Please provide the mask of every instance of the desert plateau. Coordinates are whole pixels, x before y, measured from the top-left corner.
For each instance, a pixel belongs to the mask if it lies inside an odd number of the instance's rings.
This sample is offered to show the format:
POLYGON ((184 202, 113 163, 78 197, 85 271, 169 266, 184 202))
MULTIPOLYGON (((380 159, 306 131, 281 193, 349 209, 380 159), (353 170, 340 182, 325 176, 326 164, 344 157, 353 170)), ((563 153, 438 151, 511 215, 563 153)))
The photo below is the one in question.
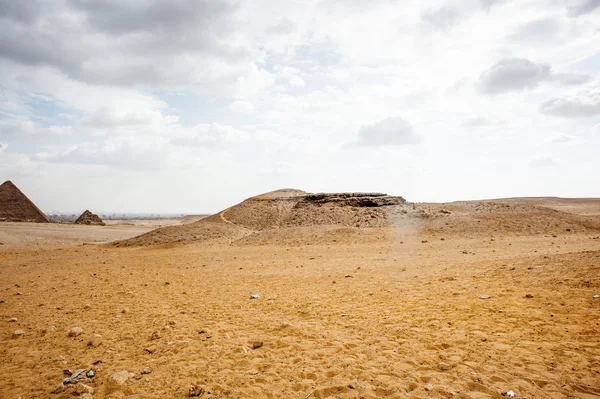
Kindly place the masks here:
POLYGON ((600 199, 519 198, 447 203, 409 203, 404 198, 375 193, 308 194, 298 190, 281 190, 248 199, 212 216, 193 221, 181 220, 133 223, 108 222, 106 226, 6 222, 0 224, 0 397, 5 398, 382 398, 600 398, 600 199))

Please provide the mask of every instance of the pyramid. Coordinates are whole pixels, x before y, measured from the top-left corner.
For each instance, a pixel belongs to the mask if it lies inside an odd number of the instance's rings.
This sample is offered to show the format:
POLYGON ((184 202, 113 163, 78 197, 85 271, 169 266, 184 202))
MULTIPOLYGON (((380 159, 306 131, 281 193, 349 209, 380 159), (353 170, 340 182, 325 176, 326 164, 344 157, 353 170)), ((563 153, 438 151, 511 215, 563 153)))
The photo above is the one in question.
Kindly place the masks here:
POLYGON ((95 214, 88 210, 85 210, 75 222, 77 224, 94 225, 105 226, 105 224, 100 217, 96 214, 95 214))
POLYGON ((39 222, 46 223, 50 222, 47 216, 24 194, 10 181, 5 181, 0 187, 0 221, 23 222, 39 222))

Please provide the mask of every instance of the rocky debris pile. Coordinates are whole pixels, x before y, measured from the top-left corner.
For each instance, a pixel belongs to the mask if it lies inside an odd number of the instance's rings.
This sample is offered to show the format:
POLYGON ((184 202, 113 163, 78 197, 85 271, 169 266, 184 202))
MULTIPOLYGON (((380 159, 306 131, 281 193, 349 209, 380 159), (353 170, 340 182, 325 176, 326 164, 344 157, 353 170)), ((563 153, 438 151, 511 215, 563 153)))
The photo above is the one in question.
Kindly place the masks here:
POLYGON ((95 214, 88 210, 85 210, 79 217, 75 222, 76 224, 91 225, 105 226, 105 224, 100 217, 96 214, 95 214))
POLYGON ((50 221, 46 215, 22 192, 10 181, 5 181, 0 187, 0 221, 19 222, 28 222, 49 223, 50 221))

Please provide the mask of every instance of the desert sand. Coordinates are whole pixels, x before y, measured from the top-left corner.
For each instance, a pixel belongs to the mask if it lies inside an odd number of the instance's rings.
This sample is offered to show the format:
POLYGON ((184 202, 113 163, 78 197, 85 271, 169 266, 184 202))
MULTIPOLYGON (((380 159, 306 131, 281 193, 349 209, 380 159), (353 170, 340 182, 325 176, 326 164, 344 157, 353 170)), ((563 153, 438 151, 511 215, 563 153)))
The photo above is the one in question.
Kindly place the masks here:
POLYGON ((404 204, 402 198, 370 197, 350 205, 347 198, 299 200, 305 193, 292 190, 255 198, 200 221, 161 228, 148 222, 129 225, 107 221, 107 226, 0 223, 0 398, 184 398, 192 396, 215 398, 498 398, 510 391, 518 398, 600 398, 600 298, 600 245, 600 200, 519 199, 431 204, 404 204), (93 369, 96 376, 60 388, 64 370, 93 369))

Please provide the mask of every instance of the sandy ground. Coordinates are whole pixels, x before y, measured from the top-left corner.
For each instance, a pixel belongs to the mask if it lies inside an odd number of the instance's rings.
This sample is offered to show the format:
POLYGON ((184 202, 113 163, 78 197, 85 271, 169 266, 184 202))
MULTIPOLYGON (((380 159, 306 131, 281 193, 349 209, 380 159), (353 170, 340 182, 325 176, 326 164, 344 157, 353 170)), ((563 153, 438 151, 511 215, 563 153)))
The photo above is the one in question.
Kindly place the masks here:
POLYGON ((366 230, 371 240, 310 245, 263 245, 228 245, 211 243, 124 248, 99 245, 81 245, 81 241, 105 241, 147 230, 149 226, 107 227, 37 225, 27 228, 18 224, 1 224, 0 231, 5 242, 0 253, 0 327, 0 398, 67 398, 88 388, 70 386, 63 392, 51 393, 64 378, 63 369, 93 368, 97 375, 85 384, 94 390, 93 398, 186 398, 191 390, 207 398, 498 398, 511 389, 518 398, 600 398, 600 300, 592 297, 600 294, 600 239, 589 231, 540 234, 453 234, 414 229, 366 230), (37 244, 27 246, 10 243, 6 236, 28 237, 34 229, 37 244), (110 376, 121 370, 132 374, 121 384, 110 376), (74 326, 84 329, 81 335, 70 337, 69 332, 74 326), (103 336, 88 346, 94 333, 103 336), (24 336, 12 337, 15 330, 23 330, 24 336))
POLYGON ((12 250, 17 247, 44 249, 53 248, 57 246, 66 246, 84 243, 92 243, 96 244, 131 238, 160 227, 180 225, 184 223, 189 223, 201 219, 201 217, 188 217, 181 219, 130 220, 105 220, 106 226, 88 226, 69 223, 53 223, 49 224, 0 222, 0 250, 12 250))

